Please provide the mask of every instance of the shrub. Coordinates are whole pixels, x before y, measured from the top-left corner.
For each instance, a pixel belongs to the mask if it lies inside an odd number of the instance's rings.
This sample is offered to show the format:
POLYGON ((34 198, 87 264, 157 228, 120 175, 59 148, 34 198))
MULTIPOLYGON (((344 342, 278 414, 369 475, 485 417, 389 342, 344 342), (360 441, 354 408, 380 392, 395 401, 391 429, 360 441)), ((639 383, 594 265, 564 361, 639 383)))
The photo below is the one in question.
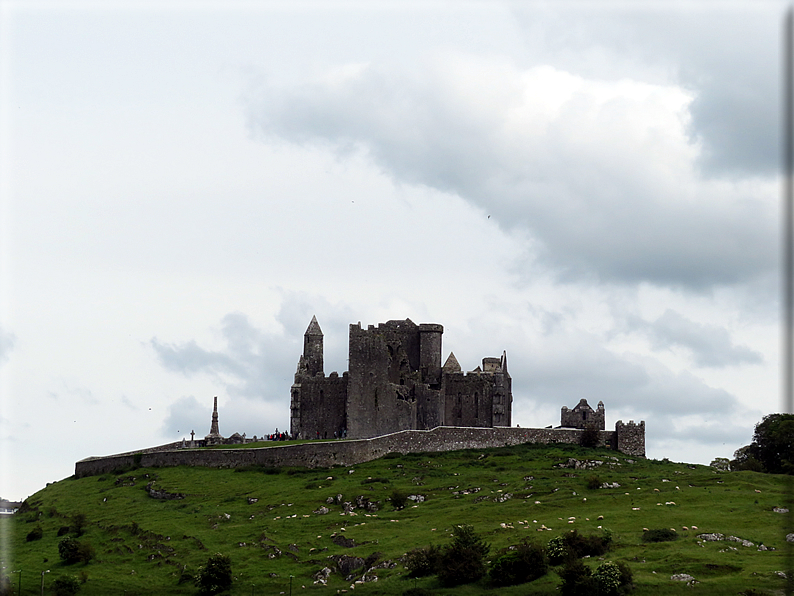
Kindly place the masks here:
POLYGON ((598 566, 593 575, 598 585, 599 593, 604 596, 617 594, 621 584, 621 572, 617 565, 611 562, 607 562, 598 566))
POLYGON ((632 588, 632 574, 630 568, 623 563, 605 562, 598 566, 594 572, 579 559, 569 558, 559 573, 563 581, 560 591, 563 596, 617 596, 625 593, 632 588))
POLYGON ((546 550, 549 561, 552 565, 558 565, 564 562, 568 555, 568 550, 562 537, 558 536, 550 539, 547 544, 547 550, 546 550))
POLYGON ((677 533, 671 529, 664 528, 660 529, 652 529, 644 532, 642 538, 643 542, 660 542, 677 540, 678 536, 677 533))
POLYGON ((83 513, 77 513, 72 516, 71 523, 70 531, 76 535, 74 536, 81 537, 85 532, 85 528, 87 521, 86 515, 83 513))
POLYGON ((432 545, 422 548, 417 548, 410 551, 404 556, 403 560, 405 565, 409 571, 408 576, 412 578, 422 577, 434 574, 442 551, 441 547, 432 545))
POLYGON ((587 478, 587 488, 593 490, 599 489, 602 484, 601 479, 597 476, 594 475, 587 478))
POLYGON ((486 544, 474 531, 473 527, 468 525, 460 525, 453 528, 453 540, 443 551, 438 563, 438 578, 443 585, 448 587, 475 582, 484 576, 486 572, 484 558, 490 550, 490 545, 486 544))
POLYGON ((55 596, 74 596, 80 590, 81 586, 77 578, 70 576, 62 576, 55 579, 52 585, 55 596))
POLYGON ((390 499, 394 510, 400 510, 404 508, 407 500, 407 495, 396 489, 392 493, 390 499))
POLYGON ((26 537, 26 541, 29 542, 41 539, 43 536, 43 530, 41 526, 36 526, 33 530, 28 533, 26 537))
POLYGON ((57 537, 60 537, 68 534, 70 530, 70 526, 62 526, 58 529, 57 533, 57 537))
POLYGON ((597 594, 600 596, 616 596, 627 593, 632 588, 632 582, 633 576, 629 567, 624 563, 616 563, 609 561, 599 565, 593 574, 598 590, 597 594))
POLYGON ((79 543, 78 552, 78 559, 80 562, 87 563, 95 557, 95 550, 91 543, 87 541, 83 541, 79 543))
POLYGON ((592 572, 580 559, 569 557, 562 569, 558 572, 563 581, 560 587, 560 593, 564 596, 595 596, 598 592, 597 580, 593 577, 592 572))
POLYGON ((217 553, 208 558, 207 564, 199 568, 198 575, 197 584, 199 588, 199 593, 203 595, 212 595, 221 593, 231 588, 232 580, 232 574, 230 557, 221 553, 217 553))
POLYGON ((85 541, 81 542, 70 536, 67 536, 60 541, 58 545, 59 557, 67 564, 71 564, 79 562, 87 563, 94 558, 95 554, 94 548, 89 542, 85 541))
POLYGON ((432 592, 424 588, 410 588, 403 592, 403 596, 431 596, 432 592))
POLYGON ((568 551, 577 558, 588 556, 599 556, 605 554, 609 549, 611 542, 611 535, 606 531, 603 536, 591 535, 586 536, 581 534, 576 530, 564 535, 563 540, 568 551))
POLYGON ((67 564, 76 563, 79 559, 78 552, 79 546, 79 542, 71 536, 67 536, 58 542, 58 550, 60 558, 67 564))
POLYGON ((525 539, 522 543, 513 550, 506 551, 494 561, 489 572, 490 581, 493 585, 498 587, 514 585, 533 581, 546 574, 548 570, 548 563, 544 548, 525 539))
POLYGON ((618 562, 617 565, 620 572, 620 591, 626 592, 633 588, 633 574, 630 568, 626 563, 622 562, 618 562))

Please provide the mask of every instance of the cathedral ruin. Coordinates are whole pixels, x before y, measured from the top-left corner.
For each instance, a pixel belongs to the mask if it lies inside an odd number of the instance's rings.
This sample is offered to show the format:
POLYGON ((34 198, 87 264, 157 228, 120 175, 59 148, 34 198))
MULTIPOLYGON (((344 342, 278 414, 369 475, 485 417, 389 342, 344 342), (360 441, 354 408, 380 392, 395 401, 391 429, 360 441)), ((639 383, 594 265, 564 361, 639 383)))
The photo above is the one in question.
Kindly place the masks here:
POLYGON ((465 374, 452 352, 441 366, 443 326, 438 324, 415 324, 410 319, 389 321, 363 330, 360 323, 349 325, 349 371, 340 375, 336 372, 325 375, 323 367, 323 334, 314 316, 304 334, 304 347, 291 389, 290 435, 301 438, 370 438, 404 430, 428 430, 440 426, 469 427, 511 427, 512 386, 505 356, 483 358, 481 367, 465 374))

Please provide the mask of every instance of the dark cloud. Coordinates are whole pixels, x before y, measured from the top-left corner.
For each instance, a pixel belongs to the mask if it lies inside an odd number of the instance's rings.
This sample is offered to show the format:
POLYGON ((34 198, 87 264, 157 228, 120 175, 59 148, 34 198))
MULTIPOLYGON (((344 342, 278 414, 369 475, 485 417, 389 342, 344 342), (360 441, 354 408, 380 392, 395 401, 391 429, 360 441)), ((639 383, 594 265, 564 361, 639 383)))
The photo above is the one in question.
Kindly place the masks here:
POLYGON ((661 80, 675 80, 695 93, 695 100, 691 107, 691 136, 703 145, 700 164, 708 174, 734 177, 738 175, 774 175, 780 168, 779 144, 783 15, 786 4, 781 2, 743 3, 687 3, 685 10, 668 4, 640 3, 605 6, 585 3, 558 4, 546 9, 536 4, 515 4, 513 12, 528 47, 526 59, 529 63, 549 63, 589 76, 611 79, 640 76, 661 80))
POLYGON ((655 349, 670 349, 674 346, 684 347, 691 351, 695 365, 707 367, 722 367, 743 364, 761 364, 764 356, 746 346, 734 344, 727 330, 718 326, 701 324, 686 318, 669 308, 664 314, 651 324, 647 324, 646 328, 655 349))
POLYGON ((167 415, 162 426, 163 433, 167 436, 179 439, 183 437, 190 438, 190 432, 195 431, 195 438, 200 439, 207 435, 210 429, 212 409, 212 401, 206 399, 207 403, 200 403, 193 395, 181 397, 169 406, 167 415))
POLYGON ((621 417, 652 421, 682 418, 692 416, 701 416, 710 421, 728 421, 742 409, 736 397, 724 389, 712 387, 688 371, 674 372, 653 358, 614 353, 605 347, 599 338, 583 333, 559 333, 544 338, 543 346, 535 349, 513 350, 510 370, 513 378, 514 400, 527 399, 539 403, 573 407, 583 397, 593 406, 602 400, 613 417, 619 411, 621 417))
POLYGON ((326 146, 341 155, 363 149, 377 166, 400 182, 425 185, 458 195, 477 206, 507 229, 528 233, 531 257, 554 268, 563 279, 587 279, 635 283, 643 282, 702 290, 715 285, 746 283, 775 268, 776 211, 764 190, 753 184, 729 187, 697 178, 693 168, 698 149, 686 136, 686 100, 683 90, 637 82, 626 92, 618 82, 586 81, 574 75, 548 68, 523 71, 505 63, 457 63, 452 59, 406 73, 375 64, 284 88, 262 87, 250 99, 250 123, 257 136, 326 146), (543 102, 559 91, 566 98, 550 107, 543 102))
MULTIPOLYGON (((275 426, 288 427, 289 407, 289 390, 298 361, 303 349, 303 336, 313 315, 317 315, 326 338, 324 344, 326 373, 336 370, 341 373, 346 370, 349 312, 347 307, 330 305, 325 299, 301 293, 285 293, 282 305, 275 318, 282 328, 277 331, 265 331, 254 326, 244 313, 231 313, 222 318, 219 331, 225 345, 215 350, 203 348, 194 340, 177 343, 166 343, 154 338, 149 342, 160 364, 168 370, 188 376, 207 375, 221 388, 220 402, 224 404, 221 414, 222 434, 229 435, 236 432, 261 435, 273 431, 275 426)), ((202 437, 208 432, 213 401, 208 397, 201 402, 191 395, 179 399, 170 406, 163 428, 168 435, 175 436, 194 430, 202 437)))
POLYGON ((150 343, 159 361, 166 369, 189 376, 200 373, 214 377, 231 396, 255 397, 265 400, 279 400, 282 393, 288 395, 290 376, 300 349, 298 337, 264 332, 252 326, 247 316, 240 313, 231 313, 222 319, 220 332, 225 344, 223 348, 216 350, 202 348, 193 340, 178 344, 167 344, 154 337, 150 343))

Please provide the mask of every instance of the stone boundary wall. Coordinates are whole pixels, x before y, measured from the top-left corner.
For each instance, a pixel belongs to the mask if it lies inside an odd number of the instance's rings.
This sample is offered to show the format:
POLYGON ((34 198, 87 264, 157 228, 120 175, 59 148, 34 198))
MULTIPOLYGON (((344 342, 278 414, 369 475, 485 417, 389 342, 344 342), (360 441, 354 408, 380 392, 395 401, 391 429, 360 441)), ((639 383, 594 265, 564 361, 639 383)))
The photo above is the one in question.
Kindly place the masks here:
MULTIPOLYGON (((437 427, 431 430, 407 430, 369 439, 318 441, 300 444, 253 448, 219 449, 194 449, 176 448, 183 443, 179 442, 133 452, 108 456, 87 458, 75 463, 75 476, 80 477, 111 472, 116 469, 133 466, 136 455, 140 453, 140 467, 196 466, 230 468, 258 465, 268 467, 297 466, 312 467, 350 466, 379 458, 389 453, 416 453, 489 448, 531 443, 549 444, 556 443, 579 444, 583 430, 566 428, 546 429, 502 427, 486 428, 464 427, 437 427)), ((599 446, 617 449, 617 431, 599 431, 599 446)), ((641 452, 626 454, 644 456, 644 444, 641 452)))

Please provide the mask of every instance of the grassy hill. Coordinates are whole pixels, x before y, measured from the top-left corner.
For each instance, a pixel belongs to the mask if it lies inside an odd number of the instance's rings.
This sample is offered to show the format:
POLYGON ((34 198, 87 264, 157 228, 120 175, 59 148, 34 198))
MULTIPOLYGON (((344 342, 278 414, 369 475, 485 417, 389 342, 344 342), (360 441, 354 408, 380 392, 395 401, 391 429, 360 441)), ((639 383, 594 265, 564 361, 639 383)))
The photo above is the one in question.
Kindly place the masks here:
MULTIPOLYGON (((782 593, 783 580, 775 573, 787 567, 783 524, 788 515, 772 511, 785 503, 785 477, 748 472, 718 472, 710 467, 628 457, 612 451, 565 446, 523 446, 389 457, 349 468, 220 470, 201 468, 145 468, 54 483, 27 499, 27 510, 0 521, 13 553, 4 555, 4 573, 22 569, 22 594, 38 594, 43 569, 47 587, 59 576, 72 575, 83 579, 80 595, 135 594, 196 594, 191 582, 178 583, 181 575, 194 573, 216 551, 231 556, 235 580, 231 595, 291 593, 298 594, 399 594, 417 585, 437 594, 557 594, 561 578, 553 571, 531 584, 493 589, 485 582, 454 588, 442 588, 434 576, 412 580, 398 559, 411 548, 449 543, 452 526, 470 523, 491 545, 491 555, 527 537, 542 543, 575 529, 584 534, 611 532, 614 547, 603 559, 627 562, 633 571, 637 595, 689 594, 693 588, 670 577, 683 572, 697 579, 696 591, 709 595, 782 593), (378 582, 358 584, 334 572, 326 586, 314 584, 313 575, 325 566, 334 567, 331 555, 358 556, 388 563, 376 571, 378 582), (85 519, 83 541, 90 542, 97 556, 90 563, 63 564, 58 554, 59 530, 71 525, 78 514, 85 519), (679 539, 671 542, 643 543, 643 529, 675 528, 679 539), (423 496, 395 512, 389 499, 394 492, 423 496), (752 542, 752 547, 733 541, 700 541, 697 534, 718 533, 752 542), (377 503, 377 512, 358 507, 343 516, 343 503, 377 503), (149 496, 152 489, 164 496, 181 493, 185 498, 160 499, 149 496), (28 542, 26 536, 40 526, 42 538, 28 542), (573 460, 590 463, 587 469, 576 468, 573 460), (621 485, 614 488, 588 488, 606 483, 621 485), (758 550, 761 544, 777 550, 758 550)), ((11 573, 15 588, 20 575, 11 573)), ((598 559, 585 561, 595 569, 598 559)))

